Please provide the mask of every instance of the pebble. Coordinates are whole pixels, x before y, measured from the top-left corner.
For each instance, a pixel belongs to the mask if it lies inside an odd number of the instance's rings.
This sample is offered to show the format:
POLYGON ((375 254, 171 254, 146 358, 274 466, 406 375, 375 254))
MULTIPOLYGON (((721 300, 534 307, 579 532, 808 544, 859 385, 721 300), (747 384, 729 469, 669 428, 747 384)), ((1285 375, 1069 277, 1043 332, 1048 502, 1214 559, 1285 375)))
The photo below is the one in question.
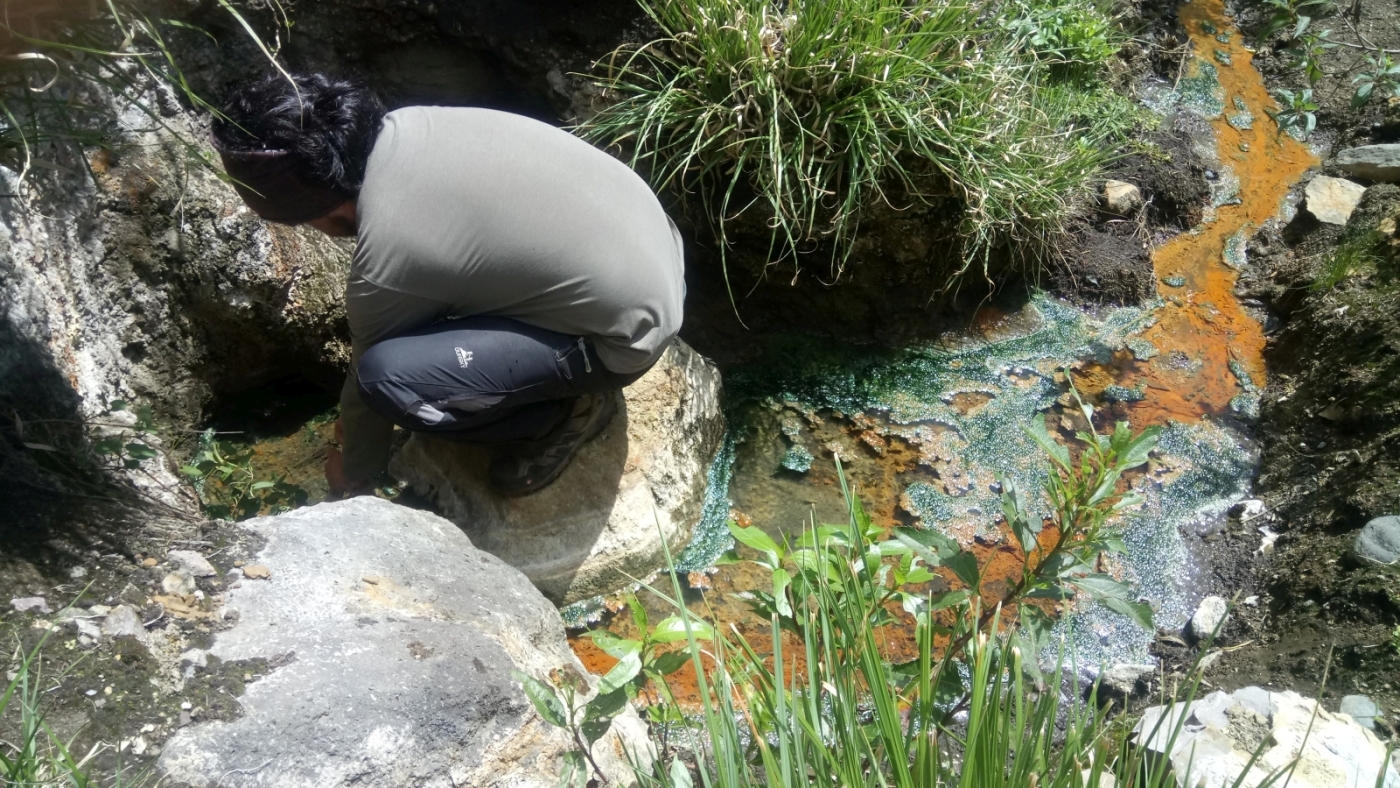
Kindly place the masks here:
POLYGON ((182 702, 180 706, 181 710, 187 711, 193 708, 192 703, 190 702, 182 702))
POLYGON ((174 550, 167 554, 168 559, 175 563, 180 569, 195 577, 211 577, 217 575, 217 570, 200 553, 190 550, 174 550))
POLYGON ((1144 203, 1139 187, 1131 183, 1110 179, 1105 182, 1102 192, 1102 201, 1106 210, 1119 215, 1127 215, 1137 210, 1144 203))
POLYGON ((159 562, 153 557, 146 557, 142 562, 142 566, 149 568, 152 568, 158 565, 159 562))
POLYGON ((1191 619, 1189 625, 1191 634, 1196 640, 1201 641, 1211 637, 1223 624, 1227 617, 1229 605, 1225 599, 1219 596, 1212 595, 1203 599, 1191 619))
POLYGON ((1339 709, 1341 713, 1350 715, 1363 727, 1374 730, 1376 717, 1383 717, 1383 711, 1372 699, 1363 695, 1349 695, 1342 698, 1339 709))
POLYGON ((1246 499, 1238 502, 1231 507, 1229 511, 1230 516, 1241 521, 1248 521, 1257 518, 1266 512, 1266 506, 1262 500, 1254 499, 1246 499))
POLYGON ((75 566, 70 571, 70 577, 74 579, 79 579, 85 577, 87 574, 87 569, 81 566, 75 566))
POLYGON ((175 571, 166 575, 162 581, 162 588, 166 593, 181 596, 192 594, 197 588, 193 577, 182 571, 175 571))
POLYGON ((140 618, 135 609, 128 605, 120 605, 112 610, 104 619, 101 629, 104 635, 115 638, 124 637, 134 637, 143 632, 143 626, 140 618))
POLYGON ((12 598, 11 605, 17 612, 23 612, 32 611, 44 614, 50 614, 52 611, 46 600, 42 597, 29 597, 27 598, 12 598))
POLYGON ((1400 561, 1400 516, 1383 516, 1369 521, 1362 529, 1355 541, 1354 548, 1357 555, 1364 559, 1383 564, 1395 564, 1400 561))
POLYGON ((270 579, 270 570, 266 566, 259 564, 253 564, 242 567, 243 575, 249 579, 270 579))
POLYGON ((1156 666, 1152 664, 1136 664, 1124 663, 1112 666, 1103 672, 1100 677, 1102 686, 1122 696, 1129 696, 1133 695, 1139 681, 1150 676, 1156 670, 1156 666))

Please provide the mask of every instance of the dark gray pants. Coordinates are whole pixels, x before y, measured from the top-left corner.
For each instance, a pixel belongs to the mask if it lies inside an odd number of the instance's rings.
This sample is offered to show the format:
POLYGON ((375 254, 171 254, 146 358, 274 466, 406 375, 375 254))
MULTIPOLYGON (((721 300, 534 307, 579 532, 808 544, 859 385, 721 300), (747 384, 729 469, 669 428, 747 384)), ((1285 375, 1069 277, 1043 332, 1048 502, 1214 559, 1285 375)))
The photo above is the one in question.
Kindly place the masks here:
POLYGON ((362 354, 358 368, 360 394, 371 409, 407 430, 429 433, 446 439, 526 450, 564 422, 581 395, 617 390, 639 378, 644 372, 621 376, 606 369, 586 339, 562 334, 501 317, 473 317, 446 321, 374 344, 362 354))

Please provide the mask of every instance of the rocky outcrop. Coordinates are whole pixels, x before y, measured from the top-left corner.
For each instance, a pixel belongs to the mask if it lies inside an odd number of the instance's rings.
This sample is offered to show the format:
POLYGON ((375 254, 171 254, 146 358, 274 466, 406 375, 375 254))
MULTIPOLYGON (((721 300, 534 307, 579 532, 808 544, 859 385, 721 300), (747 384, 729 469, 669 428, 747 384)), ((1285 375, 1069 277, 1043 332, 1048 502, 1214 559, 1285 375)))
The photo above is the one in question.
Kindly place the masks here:
POLYGON ((1316 176, 1305 186, 1306 208, 1320 222, 1336 225, 1344 225, 1361 200, 1366 190, 1364 186, 1345 179, 1325 176, 1316 176))
POLYGON ((1218 788, 1235 785, 1257 750, 1261 753, 1240 784, 1244 788, 1255 788, 1273 774, 1282 774, 1296 756, 1299 760, 1291 775, 1274 780, 1299 788, 1335 788, 1339 786, 1376 786, 1400 788, 1400 775, 1388 760, 1385 744, 1347 714, 1334 714, 1320 708, 1316 701, 1291 692, 1271 692, 1258 687, 1247 687, 1228 694, 1219 690, 1185 707, 1154 706, 1146 710, 1134 733, 1140 746, 1170 756, 1179 787, 1218 788), (1376 782, 1384 769, 1384 782, 1376 782))
POLYGON ((1336 157, 1335 162, 1339 169, 1349 174, 1379 182, 1400 182, 1400 144, 1393 143, 1362 146, 1341 151, 1336 157))
MULTIPOLYGON (((0 380, 14 380, 8 367, 22 368, 27 356, 39 356, 57 372, 53 381, 77 394, 80 412, 99 415, 112 398, 150 403, 166 420, 191 421, 214 392, 241 389, 296 369, 329 372, 346 357, 342 297, 350 250, 313 232, 266 224, 250 213, 227 185, 192 157, 187 145, 203 140, 205 132, 186 115, 172 110, 163 129, 136 134, 113 150, 59 162, 60 170, 32 172, 23 183, 12 170, 0 170, 1 189, 15 196, 0 201, 0 313, 12 338, 0 358, 0 380)), ((131 128, 149 128, 149 120, 130 109, 124 121, 131 128)), ((144 99, 156 106, 171 98, 154 87, 144 99)))
MULTIPOLYGON (((164 745, 158 767, 168 785, 303 788, 407 788, 461 786, 555 786, 562 755, 573 748, 567 734, 541 720, 509 672, 516 669, 542 680, 576 680, 587 675, 570 650, 557 612, 518 571, 475 547, 456 526, 438 517, 369 496, 249 521, 247 527, 267 541, 254 560, 267 570, 265 579, 247 579, 227 592, 223 614, 237 624, 215 636, 205 661, 266 660, 265 676, 248 685, 239 700, 244 716, 230 722, 197 722, 182 729, 164 745)), ((623 747, 646 757, 645 728, 630 709, 613 721, 612 731, 593 747, 610 781, 629 782, 623 747)))
POLYGON ((700 519, 709 467, 721 445, 725 425, 720 408, 720 376, 714 365, 677 339, 653 369, 624 391, 618 414, 600 436, 585 446, 557 481, 538 493, 518 498, 502 498, 486 485, 485 470, 492 454, 486 449, 447 442, 417 434, 408 439, 389 466, 392 474, 433 499, 443 513, 464 529, 476 545, 521 570, 548 597, 561 605, 617 589, 664 566, 663 538, 673 552, 683 545, 700 519))

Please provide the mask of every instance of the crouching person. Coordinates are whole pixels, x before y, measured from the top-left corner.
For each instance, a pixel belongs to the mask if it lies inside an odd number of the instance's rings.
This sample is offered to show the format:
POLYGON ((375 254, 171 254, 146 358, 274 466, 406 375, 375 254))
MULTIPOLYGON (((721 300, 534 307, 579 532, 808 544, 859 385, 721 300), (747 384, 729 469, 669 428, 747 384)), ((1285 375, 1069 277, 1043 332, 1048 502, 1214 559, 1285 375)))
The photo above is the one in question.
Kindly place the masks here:
POLYGON ((362 85, 320 74, 265 77, 235 88, 213 130, 215 145, 244 203, 266 221, 313 227, 332 236, 358 237, 345 297, 354 353, 341 396, 341 452, 332 451, 325 468, 333 496, 367 493, 387 466, 393 425, 447 439, 496 447, 488 481, 502 495, 522 495, 541 489, 559 476, 581 445, 602 430, 614 413, 617 390, 640 377, 657 361, 681 326, 684 291, 681 239, 650 188, 625 165, 562 130, 522 116, 476 108, 408 107, 385 114, 376 96, 362 85))

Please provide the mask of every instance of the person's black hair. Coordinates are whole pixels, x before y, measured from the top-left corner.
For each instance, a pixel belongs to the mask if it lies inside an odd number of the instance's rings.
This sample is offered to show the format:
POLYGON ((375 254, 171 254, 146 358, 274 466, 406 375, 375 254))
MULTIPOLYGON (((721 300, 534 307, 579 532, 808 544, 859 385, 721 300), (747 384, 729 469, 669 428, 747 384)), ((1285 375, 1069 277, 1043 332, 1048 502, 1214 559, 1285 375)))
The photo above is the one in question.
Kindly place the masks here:
POLYGON ((374 92, 359 82, 314 72, 285 75, 276 72, 238 84, 230 93, 220 116, 215 118, 211 128, 217 144, 228 151, 288 150, 302 161, 301 176, 312 183, 353 197, 357 195, 363 182, 367 161, 386 111, 374 92))

